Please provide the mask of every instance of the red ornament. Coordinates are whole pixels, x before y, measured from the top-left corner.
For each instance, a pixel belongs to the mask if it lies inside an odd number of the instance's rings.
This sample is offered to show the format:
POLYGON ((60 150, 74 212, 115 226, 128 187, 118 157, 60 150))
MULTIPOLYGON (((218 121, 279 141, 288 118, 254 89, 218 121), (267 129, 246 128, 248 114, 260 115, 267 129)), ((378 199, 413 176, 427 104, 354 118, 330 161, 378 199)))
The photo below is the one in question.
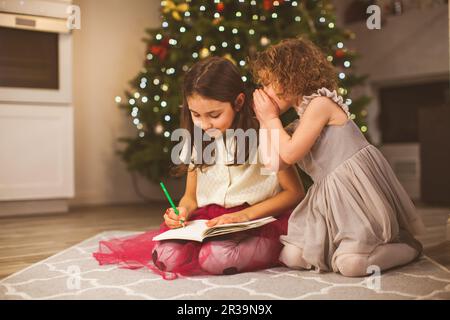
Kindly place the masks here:
MULTIPOLYGON (((264 10, 268 11, 273 9, 273 3, 277 0, 264 0, 263 2, 263 6, 264 10)), ((283 0, 278 0, 278 3, 281 4, 285 1, 283 0)))
POLYGON ((335 55, 337 58, 343 58, 345 56, 345 52, 342 50, 336 50, 335 55))
POLYGON ((223 2, 219 2, 216 6, 218 12, 223 12, 225 7, 224 3, 223 2))
POLYGON ((168 53, 168 46, 169 42, 167 38, 163 40, 162 40, 160 45, 152 45, 150 48, 150 52, 154 55, 158 57, 161 61, 165 60, 166 57, 168 53))

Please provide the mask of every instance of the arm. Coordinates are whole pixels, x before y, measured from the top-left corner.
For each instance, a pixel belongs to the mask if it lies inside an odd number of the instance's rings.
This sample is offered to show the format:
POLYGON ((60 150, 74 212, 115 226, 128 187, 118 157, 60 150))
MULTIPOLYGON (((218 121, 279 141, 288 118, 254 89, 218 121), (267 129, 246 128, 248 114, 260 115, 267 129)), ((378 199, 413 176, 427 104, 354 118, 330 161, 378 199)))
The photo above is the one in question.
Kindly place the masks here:
POLYGON ((304 198, 305 194, 304 188, 297 171, 294 166, 289 166, 288 168, 278 172, 277 175, 282 191, 276 195, 247 208, 241 211, 245 213, 249 218, 249 220, 253 220, 265 217, 279 214, 286 210, 295 206, 304 198))
POLYGON ((286 169, 278 172, 278 178, 282 191, 276 195, 240 211, 229 214, 225 214, 214 219, 208 221, 208 226, 212 226, 221 224, 237 222, 242 222, 279 214, 286 210, 295 206, 304 198, 305 194, 304 189, 297 171, 294 166, 291 166, 286 169))
POLYGON ((184 225, 180 221, 181 218, 185 221, 188 221, 190 213, 198 207, 196 198, 196 194, 197 178, 196 170, 192 171, 188 171, 185 192, 179 203, 178 207, 179 215, 176 215, 172 208, 167 209, 164 215, 165 222, 168 227, 173 228, 178 228, 184 225))
POLYGON ((280 170, 284 170, 290 166, 282 160, 278 153, 278 149, 272 146, 269 128, 267 128, 266 124, 261 122, 260 124, 259 137, 259 146, 261 149, 260 156, 265 168, 272 171, 277 172, 280 170), (278 156, 278 162, 274 161, 275 159, 272 158, 273 155, 278 156))
POLYGON ((282 161, 288 164, 293 164, 304 157, 308 153, 323 129, 329 122, 335 108, 334 103, 326 97, 318 97, 311 102, 306 109, 299 124, 292 137, 285 131, 275 107, 268 96, 262 90, 258 90, 255 94, 255 111, 259 120, 263 123, 265 127, 271 130, 277 130, 279 137, 279 143, 273 143, 273 147, 275 147, 282 161))
POLYGON ((198 207, 196 198, 196 194, 197 178, 196 170, 192 170, 194 171, 188 171, 187 177, 186 184, 185 192, 179 203, 180 208, 181 207, 185 207, 187 211, 188 215, 198 207))

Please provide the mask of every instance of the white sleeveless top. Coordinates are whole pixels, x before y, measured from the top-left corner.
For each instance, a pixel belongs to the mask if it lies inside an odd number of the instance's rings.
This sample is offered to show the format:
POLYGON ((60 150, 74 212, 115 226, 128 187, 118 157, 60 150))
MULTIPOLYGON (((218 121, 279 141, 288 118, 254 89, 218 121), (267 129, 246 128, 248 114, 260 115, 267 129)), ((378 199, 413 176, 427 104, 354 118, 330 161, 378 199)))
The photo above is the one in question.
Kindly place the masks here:
MULTIPOLYGON (((211 204, 217 204, 227 208, 233 207, 246 203, 253 205, 274 196, 280 192, 281 188, 276 173, 262 173, 263 165, 257 156, 257 163, 248 163, 240 165, 227 165, 227 160, 221 156, 226 154, 225 144, 218 142, 217 147, 218 155, 216 163, 206 167, 202 170, 196 168, 197 178, 196 198, 198 207, 202 207, 211 204)), ((228 150, 234 150, 235 139, 231 139, 229 146, 228 150)), ((195 148, 192 153, 191 159, 195 159, 195 148)), ((189 166, 192 168, 193 164, 189 166)))

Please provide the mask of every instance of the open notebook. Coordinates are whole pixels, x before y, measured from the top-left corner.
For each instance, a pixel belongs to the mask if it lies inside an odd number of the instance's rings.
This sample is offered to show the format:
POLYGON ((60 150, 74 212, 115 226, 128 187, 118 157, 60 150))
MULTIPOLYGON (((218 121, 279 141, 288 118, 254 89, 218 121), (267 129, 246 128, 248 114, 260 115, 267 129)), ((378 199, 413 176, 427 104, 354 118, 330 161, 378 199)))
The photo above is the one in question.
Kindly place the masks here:
POLYGON ((206 238, 231 233, 237 232, 249 229, 257 228, 276 220, 273 216, 263 218, 246 222, 226 224, 210 227, 206 225, 207 220, 195 220, 189 221, 185 227, 169 230, 153 238, 154 241, 176 239, 191 240, 201 242, 206 238))

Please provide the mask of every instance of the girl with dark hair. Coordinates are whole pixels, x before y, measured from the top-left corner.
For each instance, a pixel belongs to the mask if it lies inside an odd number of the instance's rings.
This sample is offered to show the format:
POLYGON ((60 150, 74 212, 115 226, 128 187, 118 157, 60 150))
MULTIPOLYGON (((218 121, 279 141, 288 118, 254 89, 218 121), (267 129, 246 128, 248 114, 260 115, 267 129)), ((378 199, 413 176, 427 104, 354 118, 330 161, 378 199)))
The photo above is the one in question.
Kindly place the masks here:
MULTIPOLYGON (((176 167, 177 173, 187 173, 185 193, 178 205, 179 216, 170 207, 164 214, 164 221, 159 230, 154 230, 124 239, 116 239, 100 242, 99 252, 94 253, 94 257, 102 264, 117 263, 127 268, 137 268, 146 267, 168 279, 173 279, 180 275, 184 276, 206 274, 231 274, 261 269, 279 265, 278 259, 281 249, 279 237, 287 232, 287 221, 292 209, 304 196, 304 190, 295 167, 290 167, 271 175, 262 174, 263 165, 259 162, 250 163, 250 150, 246 149, 244 164, 237 161, 237 145, 227 138, 222 145, 227 150, 217 149, 220 154, 234 153, 234 158, 229 162, 214 161, 211 165, 201 161, 194 161, 198 156, 203 157, 203 152, 196 152, 196 145, 192 138, 189 146, 193 151, 190 163, 176 167), (169 229, 182 227, 184 223, 199 219, 208 219, 208 226, 253 220, 273 215, 277 220, 261 227, 208 239, 201 243, 193 241, 178 240, 152 241, 154 236, 169 229)), ((258 124, 253 113, 251 95, 247 90, 236 66, 226 58, 212 57, 196 63, 185 75, 183 86, 182 128, 186 129, 193 136, 196 128, 211 137, 211 141, 201 142, 207 145, 225 137, 228 129, 257 130, 258 124)))

